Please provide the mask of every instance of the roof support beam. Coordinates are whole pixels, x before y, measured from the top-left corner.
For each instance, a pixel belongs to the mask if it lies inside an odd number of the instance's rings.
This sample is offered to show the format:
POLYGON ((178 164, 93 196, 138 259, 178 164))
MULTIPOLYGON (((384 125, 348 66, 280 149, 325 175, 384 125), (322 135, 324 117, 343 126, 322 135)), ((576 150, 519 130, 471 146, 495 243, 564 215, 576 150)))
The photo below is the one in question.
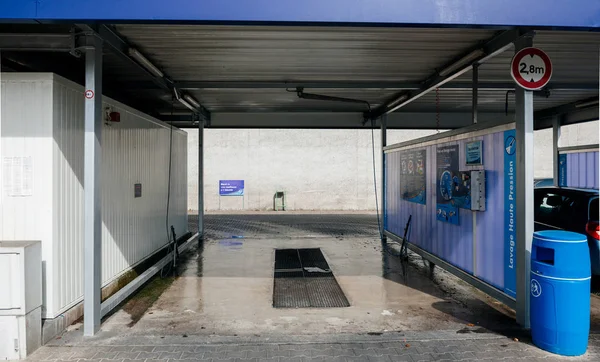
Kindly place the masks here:
MULTIPOLYGON (((357 82, 347 81, 321 81, 299 82, 271 81, 200 81, 193 80, 189 81, 182 81, 176 83, 177 88, 183 90, 226 89, 294 89, 298 87, 308 89, 376 89, 399 90, 419 90, 422 86, 422 82, 402 82, 380 81, 357 82)), ((580 83, 552 82, 544 89, 559 90, 597 90, 599 86, 599 82, 580 83)), ((478 82, 478 88, 482 90, 496 90, 501 91, 514 90, 515 86, 514 82, 499 81, 495 82, 478 82)), ((459 81, 444 84, 439 87, 443 89, 464 90, 472 90, 472 82, 459 81)), ((153 85, 148 82, 134 82, 131 86, 137 89, 145 89, 153 85)))
POLYGON ((33 51, 56 52, 69 52, 73 50, 74 46, 74 38, 72 34, 62 33, 0 33, 0 48, 4 51, 33 51))
POLYGON ((511 47, 513 43, 528 32, 520 29, 513 29, 498 34, 483 44, 472 47, 435 71, 432 75, 423 81, 417 90, 401 92, 374 110, 368 115, 371 119, 375 119, 385 114, 389 114, 419 98, 435 88, 438 88, 458 77, 470 70, 473 64, 480 64, 511 47))
MULTIPOLYGON (((175 85, 175 82, 165 73, 157 68, 150 62, 149 58, 144 55, 138 50, 133 47, 122 37, 114 30, 106 25, 96 25, 78 24, 77 26, 85 32, 91 32, 99 36, 103 40, 104 44, 108 45, 113 52, 140 70, 149 77, 154 84, 160 88, 170 93, 179 100, 181 93, 175 85), (140 63, 140 59, 136 60, 132 55, 132 51, 140 57, 148 62, 150 66, 144 66, 140 63), (156 69, 154 72, 151 68, 156 69)), ((198 102, 194 99, 193 101, 181 102, 185 105, 193 109, 206 120, 210 120, 210 112, 198 102)), ((186 95, 186 99, 190 97, 190 95, 186 95)))
POLYGON ((595 108, 597 111, 599 107, 599 100, 598 96, 570 103, 555 107, 545 109, 535 112, 535 119, 553 118, 554 116, 561 115, 580 110, 587 108, 595 108))
POLYGON ((567 125, 597 120, 600 118, 599 111, 599 97, 594 97, 574 102, 555 107, 545 109, 534 112, 535 125, 535 129, 551 128, 555 117, 561 117, 561 125, 567 125))
MULTIPOLYGON (((369 129, 371 125, 370 121, 362 127, 363 114, 359 112, 222 112, 212 112, 211 128, 275 128, 298 129, 369 129)), ((387 116, 387 129, 437 129, 436 112, 397 112, 387 116)), ((472 125, 470 112, 458 112, 456 113, 445 113, 439 126, 440 129, 452 129, 472 125)), ((180 128, 196 128, 195 124, 188 115, 179 114, 171 116, 163 114, 160 118, 180 128)), ((481 112, 477 115, 479 123, 504 121, 509 122, 514 118, 513 114, 506 115, 502 112, 498 113, 481 112)), ((375 122, 375 127, 379 127, 379 123, 375 122)))

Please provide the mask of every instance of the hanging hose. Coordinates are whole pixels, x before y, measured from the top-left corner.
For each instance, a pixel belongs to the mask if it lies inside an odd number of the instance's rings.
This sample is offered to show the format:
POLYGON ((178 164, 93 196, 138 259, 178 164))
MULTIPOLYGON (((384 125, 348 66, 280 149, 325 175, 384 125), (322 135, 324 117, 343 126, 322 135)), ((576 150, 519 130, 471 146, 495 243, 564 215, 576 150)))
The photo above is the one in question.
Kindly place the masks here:
MULTIPOLYGON (((171 186, 172 159, 173 135, 173 125, 171 121, 170 125, 169 140, 169 151, 168 174, 167 194, 165 223, 167 238, 167 255, 170 255, 172 251, 172 242, 176 243, 176 240, 171 241, 171 233, 169 227, 169 217, 171 186)), ((172 263, 170 262, 161 269, 161 277, 164 278, 172 272, 175 261, 172 263)), ((172 100, 171 109, 171 119, 172 119, 174 108, 174 100, 172 100)))
MULTIPOLYGON (((371 118, 371 130, 372 152, 372 160, 373 178, 375 197, 376 210, 378 227, 379 235, 381 241, 383 241, 383 232, 382 228, 379 214, 378 197, 377 185, 376 168, 376 159, 374 139, 374 122, 371 118)), ((370 112, 370 105, 369 110, 370 112)))

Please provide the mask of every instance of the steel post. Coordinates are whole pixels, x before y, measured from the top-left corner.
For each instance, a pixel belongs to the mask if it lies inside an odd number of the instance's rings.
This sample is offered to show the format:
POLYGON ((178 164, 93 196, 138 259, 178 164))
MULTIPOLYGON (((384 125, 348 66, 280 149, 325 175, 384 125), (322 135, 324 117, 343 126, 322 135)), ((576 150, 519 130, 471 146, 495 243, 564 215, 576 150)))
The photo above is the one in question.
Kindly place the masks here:
MULTIPOLYGON (((383 115, 380 119, 381 133, 381 211, 382 218, 381 233, 382 241, 387 241, 387 238, 383 232, 385 230, 387 218, 386 215, 386 206, 387 202, 386 197, 387 190, 386 179, 386 163, 384 149, 387 145, 387 115, 383 115)), ((377 197, 377 195, 374 196, 377 197)))
POLYGON ((85 69, 85 84, 84 157, 84 336, 92 336, 100 330, 101 317, 101 227, 102 223, 101 212, 100 178, 101 164, 102 103, 102 41, 94 35, 87 35, 86 40, 85 69))
POLYGON ((203 185, 204 181, 203 155, 204 151, 203 147, 204 141, 204 123, 205 121, 201 116, 198 121, 198 185, 198 230, 199 240, 203 240, 204 232, 204 195, 203 193, 204 189, 203 185))
MULTIPOLYGON (((516 313, 517 321, 523 328, 530 328, 530 310, 529 306, 530 292, 530 258, 534 224, 533 213, 533 202, 534 198, 533 191, 533 128, 534 124, 533 93, 517 86, 515 93, 516 105, 515 111, 516 133, 516 153, 517 157, 516 178, 516 287, 516 313)), ((515 52, 527 47, 532 47, 534 37, 526 36, 515 42, 515 52)))
POLYGON ((553 134, 552 138, 553 146, 552 151, 553 149, 553 182, 554 186, 559 186, 559 146, 560 134, 561 120, 561 116, 558 115, 553 118, 553 134))
POLYGON ((475 124, 478 122, 477 116, 478 108, 478 72, 479 64, 473 64, 472 75, 472 123, 475 124))

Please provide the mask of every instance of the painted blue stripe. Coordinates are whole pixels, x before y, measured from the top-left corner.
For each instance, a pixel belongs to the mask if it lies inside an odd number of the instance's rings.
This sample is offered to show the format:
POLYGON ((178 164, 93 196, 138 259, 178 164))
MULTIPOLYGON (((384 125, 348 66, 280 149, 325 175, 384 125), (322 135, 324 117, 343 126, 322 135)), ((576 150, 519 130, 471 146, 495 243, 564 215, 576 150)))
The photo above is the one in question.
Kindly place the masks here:
POLYGON ((600 26, 600 2, 596 0, 578 0, 576 7, 571 0, 461 0, 302 0, 202 0, 126 0, 0 0, 0 19, 106 20, 169 21, 260 22, 311 22, 338 23, 448 25, 466 26, 470 25, 489 26, 507 25, 521 26, 576 27, 591 28, 600 26), (37 15, 31 7, 38 2, 37 15))

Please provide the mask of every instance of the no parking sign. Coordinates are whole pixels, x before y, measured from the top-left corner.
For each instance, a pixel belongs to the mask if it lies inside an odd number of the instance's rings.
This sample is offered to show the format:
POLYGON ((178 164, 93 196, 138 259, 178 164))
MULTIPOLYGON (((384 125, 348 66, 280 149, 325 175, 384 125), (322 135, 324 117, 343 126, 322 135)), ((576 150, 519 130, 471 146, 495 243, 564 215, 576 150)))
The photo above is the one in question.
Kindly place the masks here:
POLYGON ((537 90, 543 88, 549 81, 552 75, 552 64, 549 57, 545 52, 537 48, 529 47, 521 50, 514 55, 511 64, 511 75, 517 84, 523 88, 529 90, 537 90))

